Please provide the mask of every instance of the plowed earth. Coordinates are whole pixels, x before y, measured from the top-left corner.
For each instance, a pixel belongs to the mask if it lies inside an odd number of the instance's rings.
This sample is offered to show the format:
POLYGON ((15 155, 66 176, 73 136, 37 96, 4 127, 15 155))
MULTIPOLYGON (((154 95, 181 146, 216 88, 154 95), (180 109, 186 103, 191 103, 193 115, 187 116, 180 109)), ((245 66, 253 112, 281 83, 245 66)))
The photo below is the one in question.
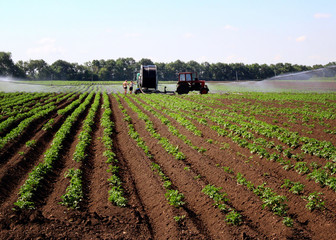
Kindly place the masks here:
MULTIPOLYGON (((220 137, 210 126, 217 125, 209 120, 206 126, 193 119, 192 123, 203 133, 201 137, 195 135, 161 110, 155 109, 165 117, 185 136, 196 146, 202 147, 207 150, 202 153, 192 148, 170 132, 167 126, 151 113, 142 107, 151 105, 146 98, 135 96, 138 101, 130 99, 140 110, 148 115, 158 133, 180 149, 186 156, 185 160, 178 161, 162 147, 146 130, 146 125, 130 107, 123 97, 120 97, 121 104, 129 115, 136 130, 149 148, 153 158, 149 159, 144 152, 129 135, 127 123, 114 95, 109 95, 114 125, 113 140, 113 150, 118 161, 119 173, 128 203, 126 207, 116 207, 108 199, 109 184, 107 180, 112 174, 107 172, 108 166, 104 154, 105 148, 102 142, 103 128, 100 123, 103 112, 102 99, 96 115, 92 133, 92 141, 86 152, 88 157, 81 163, 75 162, 72 158, 84 120, 88 112, 89 106, 81 115, 73 126, 52 174, 48 175, 41 187, 36 190, 35 209, 31 210, 13 208, 18 196, 19 189, 23 185, 34 166, 43 161, 43 154, 49 147, 54 135, 68 116, 60 116, 54 111, 47 118, 36 121, 22 135, 6 146, 0 153, 0 239, 336 239, 336 193, 327 187, 322 187, 291 169, 286 171, 280 164, 266 160, 233 142, 229 137, 220 137), (274 214, 267 208, 263 208, 261 199, 244 186, 238 185, 234 175, 239 172, 257 186, 265 182, 277 193, 287 197, 288 214, 294 221, 293 227, 287 227, 282 222, 283 218, 274 214), (68 168, 80 168, 83 173, 83 182, 84 198, 78 210, 68 209, 59 203, 70 181, 64 175, 68 168), (242 215, 241 225, 230 225, 225 220, 225 214, 214 206, 214 201, 201 191, 208 184, 222 188, 230 200, 227 204, 242 215), (309 211, 305 206, 307 201, 281 187, 285 178, 305 185, 304 193, 321 192, 325 201, 325 209, 309 211), (173 188, 184 194, 184 205, 179 208, 171 206, 165 197, 166 191, 159 176, 152 171, 151 162, 159 165, 166 176, 171 180, 173 188), (53 117, 55 121, 51 130, 43 131, 41 126, 53 117), (33 149, 29 149, 25 146, 26 142, 34 139, 37 143, 33 149), (228 166, 234 173, 224 172, 222 166, 228 166), (175 216, 184 216, 183 220, 175 221, 175 216)), ((203 102, 208 107, 224 109, 238 101, 248 101, 244 99, 234 100, 227 98, 222 98, 214 104, 203 102)), ((331 141, 335 146, 335 136, 323 132, 322 126, 317 126, 315 139, 331 141)), ((304 159, 310 163, 314 161, 322 165, 326 160, 306 154, 304 159)), ((304 134, 308 129, 302 130, 299 124, 289 124, 288 129, 304 134)), ((270 123, 275 119, 271 116, 256 115, 257 119, 270 123)), ((58 109, 63 108, 70 103, 65 101, 58 104, 58 109)), ((198 102, 187 96, 183 101, 190 102, 198 102)), ((285 107, 280 103, 268 103, 272 106, 285 107)), ((327 120, 332 127, 336 126, 335 120, 327 120)), ((284 144, 275 139, 266 139, 277 144, 284 144)), ((287 118, 279 118, 280 126, 287 118)), ((200 110, 205 116, 208 112, 200 110)), ((185 110, 184 115, 190 114, 185 110)))

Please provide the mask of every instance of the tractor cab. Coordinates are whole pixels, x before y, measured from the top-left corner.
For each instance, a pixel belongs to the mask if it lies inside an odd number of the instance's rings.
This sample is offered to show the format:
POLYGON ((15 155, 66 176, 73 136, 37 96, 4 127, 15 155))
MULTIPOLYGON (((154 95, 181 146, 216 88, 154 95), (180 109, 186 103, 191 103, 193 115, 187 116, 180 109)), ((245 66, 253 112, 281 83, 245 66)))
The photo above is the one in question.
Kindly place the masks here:
POLYGON ((178 74, 177 90, 176 90, 178 94, 188 94, 190 90, 191 91, 200 91, 200 94, 207 94, 209 90, 204 80, 200 80, 199 81, 197 72, 182 72, 178 74))
POLYGON ((196 81, 198 80, 197 75, 197 73, 193 72, 187 72, 185 73, 179 73, 179 81, 185 81, 189 82, 192 81, 196 81))

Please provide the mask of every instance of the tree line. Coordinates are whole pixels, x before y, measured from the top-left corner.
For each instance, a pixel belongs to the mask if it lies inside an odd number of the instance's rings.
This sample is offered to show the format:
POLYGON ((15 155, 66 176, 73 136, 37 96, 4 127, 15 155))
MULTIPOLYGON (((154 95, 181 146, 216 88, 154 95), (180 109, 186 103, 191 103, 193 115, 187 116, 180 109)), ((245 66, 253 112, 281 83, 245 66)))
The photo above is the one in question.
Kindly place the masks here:
POLYGON ((33 80, 70 80, 93 81, 121 81, 133 79, 136 73, 140 69, 140 65, 156 65, 158 70, 158 79, 161 81, 175 81, 177 78, 177 72, 194 71, 198 72, 200 79, 215 81, 250 80, 259 80, 269 78, 280 74, 304 71, 322 68, 327 66, 336 65, 336 62, 331 62, 326 65, 319 65, 309 66, 286 63, 269 64, 271 65, 254 63, 255 64, 231 63, 210 63, 206 62, 200 63, 193 61, 185 62, 178 60, 168 63, 158 63, 146 58, 136 61, 132 58, 123 58, 103 60, 93 60, 84 64, 72 63, 62 60, 58 60, 50 65, 42 59, 38 60, 20 61, 14 63, 11 57, 11 53, 5 52, 0 52, 0 76, 9 76, 22 79, 33 80))

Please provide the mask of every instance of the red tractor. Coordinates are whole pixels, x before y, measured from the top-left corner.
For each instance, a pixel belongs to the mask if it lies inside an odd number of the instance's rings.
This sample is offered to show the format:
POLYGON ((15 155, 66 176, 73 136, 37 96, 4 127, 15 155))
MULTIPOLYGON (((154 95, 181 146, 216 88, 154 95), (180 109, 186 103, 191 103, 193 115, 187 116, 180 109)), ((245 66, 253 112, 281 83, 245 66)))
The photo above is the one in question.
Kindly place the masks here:
POLYGON ((201 95, 202 94, 206 94, 210 91, 209 90, 204 80, 199 80, 198 77, 197 72, 182 72, 178 74, 177 90, 175 91, 179 94, 188 94, 190 90, 191 91, 199 91, 201 95))

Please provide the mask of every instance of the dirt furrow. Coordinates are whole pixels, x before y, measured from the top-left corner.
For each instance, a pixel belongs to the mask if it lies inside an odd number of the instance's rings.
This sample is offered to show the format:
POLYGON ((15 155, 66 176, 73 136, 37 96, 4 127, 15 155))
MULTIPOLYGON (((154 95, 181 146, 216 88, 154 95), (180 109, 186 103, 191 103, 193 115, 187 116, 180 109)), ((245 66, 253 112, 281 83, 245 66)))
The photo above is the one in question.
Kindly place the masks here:
POLYGON ((41 202, 42 208, 41 210, 43 215, 45 216, 60 218, 62 217, 65 211, 66 207, 60 205, 61 200, 61 196, 66 193, 66 188, 69 184, 69 179, 65 177, 65 173, 71 168, 78 169, 81 164, 74 161, 73 159, 73 155, 75 151, 77 143, 79 142, 78 136, 82 128, 83 122, 88 113, 93 101, 93 98, 90 104, 86 108, 84 112, 79 116, 76 122, 72 127, 69 137, 65 139, 64 147, 62 150, 61 155, 59 159, 56 163, 56 165, 52 175, 48 176, 48 180, 46 182, 45 190, 43 194, 43 201, 41 202))
POLYGON ((28 147, 24 145, 19 149, 13 157, 9 159, 7 163, 1 167, 0 172, 0 188, 2 193, 1 195, 0 204, 4 202, 11 194, 17 187, 24 177, 31 171, 33 167, 43 160, 43 153, 48 149, 54 135, 60 127, 66 118, 67 117, 62 115, 55 118, 55 122, 52 126, 52 128, 46 131, 40 130, 36 135, 32 135, 31 139, 36 141, 36 145, 33 147, 28 147))
MULTIPOLYGON (((64 173, 67 169, 78 164, 72 160, 72 155, 80 127, 81 128, 82 122, 88 111, 88 107, 73 127, 72 133, 64 145, 65 146, 58 162, 56 163, 54 172, 44 181, 42 189, 38 189, 37 210, 20 211, 14 212, 10 209, 13 203, 17 198, 16 194, 12 194, 13 198, 8 204, 7 210, 2 209, 0 213, 0 239, 11 238, 20 239, 18 238, 34 239, 38 238, 45 239, 57 238, 61 239, 65 238, 72 239, 151 239, 146 223, 141 223, 141 218, 137 216, 138 212, 128 209, 125 211, 111 211, 110 206, 104 206, 103 214, 98 207, 97 211, 89 212, 86 207, 79 210, 70 210, 63 206, 59 205, 60 197, 64 193, 69 180, 65 180, 64 173)), ((20 181, 21 184, 25 181, 20 181)), ((14 190, 15 193, 19 190, 14 190)))
MULTIPOLYGON (((25 118, 18 120, 15 121, 7 127, 4 131, 0 133, 0 137, 5 137, 8 133, 19 125, 21 121, 23 121, 25 118)), ((45 105, 50 102, 45 103, 47 102, 45 100, 44 104, 42 99, 40 99, 37 101, 43 103, 39 106, 37 107, 41 107, 45 105)), ((57 104, 57 106, 61 106, 63 103, 67 102, 67 99, 63 99, 62 101, 57 104)), ((35 107, 35 103, 29 110, 30 111, 35 107)), ((50 98, 52 97, 54 96, 50 96, 50 98)))
MULTIPOLYGON (((7 202, 13 203, 17 197, 15 194, 13 201, 7 198, 12 198, 12 193, 17 192, 19 188, 23 182, 23 180, 32 169, 36 165, 42 161, 43 161, 43 153, 48 149, 54 135, 60 127, 65 120, 68 115, 62 115, 58 116, 56 112, 52 117, 55 119, 51 128, 46 131, 42 130, 42 124, 36 133, 31 132, 26 134, 30 137, 21 142, 24 143, 30 140, 36 141, 36 145, 32 147, 28 147, 22 143, 22 147, 16 146, 18 148, 11 157, 6 155, 8 159, 7 163, 2 166, 0 170, 0 188, 3 194, 1 195, 0 204, 6 201, 7 202)), ((58 109, 66 106, 70 103, 66 102, 61 105, 58 109)))
MULTIPOLYGON (((224 191, 227 192, 229 197, 237 210, 239 210, 245 216, 248 227, 253 231, 257 231, 259 234, 268 236, 275 235, 280 236, 285 232, 290 236, 292 231, 282 224, 282 218, 274 216, 270 211, 260 209, 262 204, 259 198, 255 196, 252 192, 238 185, 232 177, 225 176, 224 171, 217 167, 216 164, 220 164, 226 166, 226 160, 223 161, 224 154, 222 152, 218 152, 214 155, 208 155, 208 150, 206 156, 196 151, 185 144, 179 139, 171 134, 168 130, 166 126, 162 125, 160 121, 149 113, 146 112, 151 118, 160 134, 161 134, 170 139, 172 143, 179 146, 180 150, 187 155, 186 163, 190 165, 191 169, 200 174, 202 180, 223 188, 224 191), (272 228, 268 227, 271 221, 272 228)), ((181 127, 177 122, 173 124, 196 145, 205 147, 207 143, 205 138, 196 137, 181 127)), ((176 120, 170 119, 173 123, 176 120)))
POLYGON ((0 167, 16 154, 18 153, 20 148, 23 147, 26 142, 31 139, 31 137, 35 135, 39 132, 40 132, 44 124, 49 121, 50 118, 54 118, 58 116, 57 111, 65 107, 71 103, 70 101, 65 100, 58 104, 57 108, 42 118, 37 119, 30 124, 22 133, 17 139, 14 139, 1 150, 0 155, 0 167))
MULTIPOLYGON (((329 199, 334 199, 335 192, 329 188, 322 188, 311 180, 307 180, 306 175, 301 175, 293 170, 285 171, 279 163, 265 160, 266 159, 261 159, 256 155, 250 153, 248 149, 240 147, 231 140, 231 138, 218 136, 216 132, 207 126, 201 125, 196 121, 192 121, 195 126, 203 132, 203 138, 197 138, 181 126, 174 120, 172 120, 177 127, 184 133, 189 135, 191 139, 196 142, 196 145, 203 146, 208 150, 206 154, 207 156, 212 151, 214 156, 219 155, 223 152, 218 148, 222 148, 228 150, 224 153, 228 154, 228 159, 238 159, 244 165, 251 165, 252 168, 259 168, 258 172, 263 175, 264 181, 268 181, 271 177, 275 181, 279 182, 277 187, 281 193, 282 192, 288 195, 288 192, 284 189, 280 189, 284 179, 286 178, 296 182, 300 182, 305 185, 306 193, 317 191, 321 192, 329 199), (212 144, 208 143, 208 139, 212 141, 212 144)), ((309 164, 314 162, 323 165, 325 164, 325 160, 319 158, 305 153, 305 159, 309 164)), ((275 145, 279 144, 284 145, 276 139, 268 139, 261 135, 255 134, 256 138, 260 137, 270 141, 274 141, 275 145)), ((326 204, 332 212, 335 207, 336 201, 331 200, 326 204)), ((301 151, 297 149, 292 151, 293 154, 297 154, 301 151)), ((274 153, 276 150, 267 149, 270 153, 274 153)), ((290 196, 288 197, 295 198, 295 196, 290 196)), ((295 164, 295 163, 292 159, 292 163, 295 164)), ((300 202, 300 200, 295 201, 300 202)), ((301 198, 301 203, 303 202, 301 198)))
MULTIPOLYGON (((108 192, 110 189, 107 179, 111 176, 111 173, 107 172, 108 168, 108 164, 106 162, 106 157, 102 155, 105 149, 101 139, 103 135, 103 128, 100 123, 101 116, 104 110, 100 107, 95 117, 95 124, 92 129, 92 141, 87 152, 88 155, 81 165, 81 167, 83 174, 83 184, 84 198, 81 211, 87 211, 91 213, 96 213, 99 217, 107 216, 111 217, 113 216, 117 217, 122 224, 119 226, 129 235, 134 235, 150 237, 148 225, 137 209, 141 210, 141 206, 137 200, 131 194, 132 198, 129 202, 129 206, 123 208, 115 206, 108 200, 108 192), (134 226, 133 231, 125 230, 126 226, 134 226)), ((124 177, 123 179, 127 187, 126 190, 132 191, 131 185, 132 185, 131 179, 124 177)), ((120 171, 124 171, 128 174, 128 169, 120 164, 120 171)), ((102 104, 103 99, 101 99, 100 105, 102 104)), ((119 157, 123 160, 123 155, 119 157)), ((126 162, 124 161, 118 160, 121 162, 126 162)))
MULTIPOLYGON (((145 129, 144 121, 140 120, 133 125, 148 144, 154 155, 155 160, 160 164, 167 175, 176 186, 178 190, 182 192, 185 196, 186 205, 185 206, 185 210, 189 213, 188 216, 202 234, 215 239, 222 237, 228 239, 247 235, 251 237, 262 236, 251 228, 244 226, 237 228, 228 226, 225 220, 225 215, 213 206, 212 206, 214 202, 204 194, 202 192, 202 188, 206 185, 204 182, 197 180, 197 176, 194 172, 185 170, 186 164, 175 159, 170 155, 158 144, 156 139, 153 139, 145 129)), ((161 124, 157 122, 155 118, 151 118, 155 125, 155 127, 159 133, 166 137, 171 134, 164 132, 161 124)), ((137 117, 133 113, 132 119, 137 117)))
MULTIPOLYGON (((233 164, 237 159, 244 165, 248 166, 261 175, 265 181, 270 181, 277 182, 277 187, 279 191, 288 194, 285 189, 280 189, 284 179, 289 179, 295 182, 300 182, 304 184, 306 192, 311 192, 318 191, 323 193, 326 197, 332 201, 327 202, 328 207, 333 210, 336 206, 336 201, 331 200, 335 198, 335 192, 329 188, 326 187, 322 188, 312 180, 308 180, 306 175, 301 175, 294 171, 294 169, 286 170, 277 162, 269 161, 254 154, 251 154, 248 149, 240 147, 227 137, 216 136, 216 132, 207 126, 202 125, 195 121, 192 122, 204 133, 203 138, 197 138, 192 136, 189 132, 184 129, 180 129, 186 134, 189 134, 199 144, 203 146, 207 149, 206 155, 212 154, 212 156, 220 155, 222 153, 227 155, 227 159, 230 160, 234 159, 233 164), (212 138, 214 144, 210 144, 204 140, 212 138), (219 149, 227 144, 225 153, 219 149)), ((323 165, 324 160, 307 154, 305 159, 308 163, 313 162, 323 165)), ((273 150, 267 150, 271 153, 276 152, 273 150)), ((263 136, 255 134, 258 138, 263 136)), ((277 144, 278 142, 275 138, 274 142, 277 144)), ((176 123, 179 128, 182 127, 176 123)), ((292 159, 292 163, 295 164, 295 163, 292 159)), ((289 196, 292 197, 296 196, 289 196)))
MULTIPOLYGON (((128 135, 128 130, 124 121, 120 110, 115 99, 112 100, 113 112, 115 117, 116 129, 116 149, 118 149, 117 154, 120 160, 125 161, 134 180, 137 193, 148 217, 151 231, 154 239, 169 239, 167 238, 176 239, 183 238, 183 235, 191 236, 198 233, 186 233, 181 231, 178 225, 174 220, 174 216, 178 215, 178 210, 169 205, 164 196, 165 192, 160 181, 151 169, 150 162, 145 154, 128 135)), ((131 113, 130 109, 127 110, 131 113)))
POLYGON ((103 133, 103 129, 100 124, 100 120, 102 115, 103 109, 101 108, 102 98, 100 101, 100 105, 98 109, 94 120, 95 122, 94 126, 92 126, 92 130, 91 134, 92 138, 87 150, 87 156, 83 162, 81 167, 83 175, 83 180, 84 202, 85 208, 88 208, 90 212, 96 212, 96 211, 108 208, 110 204, 109 204, 107 199, 108 185, 107 180, 109 175, 106 170, 107 170, 107 165, 105 162, 105 158, 103 155, 104 150, 104 146, 101 140, 103 133))
MULTIPOLYGON (((215 136, 215 132, 209 128, 203 127, 202 131, 204 134, 203 138, 193 136, 192 134, 181 127, 178 123, 171 119, 180 131, 183 134, 189 137, 196 145, 204 147, 209 150, 205 153, 206 157, 202 157, 200 154, 187 159, 190 160, 199 159, 204 162, 208 162, 209 166, 213 169, 205 175, 207 179, 214 179, 210 181, 216 181, 216 177, 213 176, 223 175, 224 171, 222 170, 216 169, 215 165, 219 164, 222 166, 230 166, 236 172, 242 172, 243 174, 247 174, 249 180, 257 184, 268 182, 267 186, 274 188, 278 194, 286 195, 290 201, 288 202, 290 209, 289 214, 297 218, 299 224, 298 229, 302 237, 311 235, 307 229, 307 232, 305 224, 311 224, 313 230, 320 234, 319 227, 315 228, 317 222, 325 222, 324 229, 321 233, 323 237, 324 232, 330 232, 334 225, 332 222, 334 222, 335 216, 331 212, 326 212, 325 216, 317 212, 310 213, 307 209, 304 208, 305 202, 298 196, 290 194, 280 187, 284 182, 278 182, 283 180, 289 173, 281 168, 272 166, 278 164, 273 162, 269 162, 265 160, 261 160, 257 157, 254 156, 252 160, 246 156, 252 155, 247 150, 239 147, 231 141, 215 136), (206 140, 210 138, 218 142, 227 141, 226 151, 219 150, 220 146, 216 144, 209 144, 206 140), (315 219, 309 222, 308 219, 315 219), (254 160, 256 164, 252 163, 254 160)), ((243 189, 236 191, 232 188, 232 193, 236 192, 233 199, 242 199, 242 195, 243 189)), ((245 201, 237 204, 244 207, 248 211, 252 206, 245 201)), ((184 151, 191 151, 186 145, 180 142, 181 150, 184 151)), ((196 168, 203 173, 205 172, 200 170, 205 168, 200 165, 196 168)), ((232 183, 226 184, 229 188, 231 184, 235 186, 235 182, 230 179, 232 183)), ((283 226, 279 226, 279 232, 283 232, 283 226)), ((252 196, 255 200, 254 201, 260 202, 260 200, 252 196)), ((267 221, 273 217, 270 216, 266 217, 267 221)), ((263 224, 262 222, 259 226, 268 226, 263 224)), ((289 235, 293 235, 296 230, 295 228, 293 233, 289 235)), ((253 219, 253 222, 257 222, 256 219, 253 219)), ((195 162, 191 164, 195 167, 195 162)), ((223 182, 220 186, 225 186, 223 182)), ((294 175, 292 179, 290 180, 295 180, 294 175)), ((331 197, 327 199, 333 199, 332 195, 331 197)), ((194 151, 196 155, 198 154, 194 151)))

